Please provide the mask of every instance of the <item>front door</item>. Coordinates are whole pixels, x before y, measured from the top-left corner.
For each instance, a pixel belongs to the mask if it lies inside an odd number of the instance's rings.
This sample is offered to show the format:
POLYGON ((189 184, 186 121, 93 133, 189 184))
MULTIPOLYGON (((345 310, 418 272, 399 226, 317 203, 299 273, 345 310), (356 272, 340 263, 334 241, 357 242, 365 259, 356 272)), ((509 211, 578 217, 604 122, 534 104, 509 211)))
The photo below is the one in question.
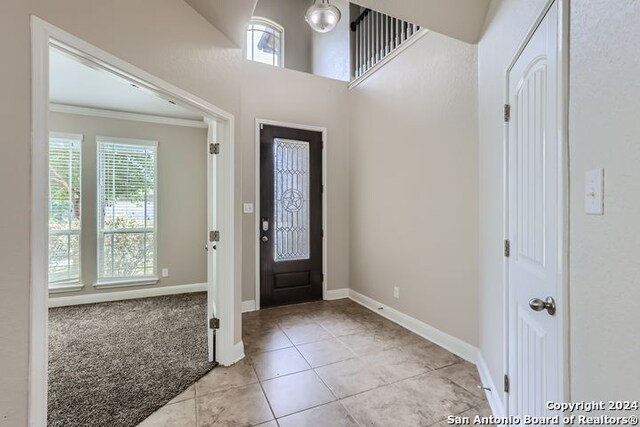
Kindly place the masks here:
POLYGON ((262 307, 275 306, 322 299, 323 266, 322 251, 322 161, 323 135, 319 132, 266 125, 261 125, 260 138, 260 233, 260 298, 262 307))
POLYGON ((547 401, 562 401, 562 337, 561 320, 563 316, 560 272, 562 208, 560 197, 562 147, 559 135, 559 68, 558 5, 556 1, 550 8, 508 74, 510 115, 508 122, 508 234, 510 245, 508 264, 508 329, 509 415, 553 416, 545 405, 547 401))

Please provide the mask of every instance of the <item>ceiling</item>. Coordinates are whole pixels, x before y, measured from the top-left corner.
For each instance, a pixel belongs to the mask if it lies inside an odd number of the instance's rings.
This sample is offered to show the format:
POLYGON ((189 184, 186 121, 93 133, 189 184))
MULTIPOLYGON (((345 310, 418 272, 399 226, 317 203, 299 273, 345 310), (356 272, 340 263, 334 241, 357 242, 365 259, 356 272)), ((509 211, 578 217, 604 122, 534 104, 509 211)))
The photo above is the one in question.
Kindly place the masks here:
POLYGON ((394 0, 357 0, 353 2, 363 6, 411 22, 420 26, 469 43, 476 43, 480 38, 486 15, 489 8, 490 0, 404 0, 400 1, 394 0))
POLYGON ((203 116, 180 106, 172 104, 168 101, 157 96, 151 92, 134 87, 129 81, 103 70, 90 67, 56 48, 51 48, 50 55, 50 103, 118 111, 183 119, 198 120, 203 120, 203 116))
MULTIPOLYGON (((488 8, 491 0, 356 0, 355 3, 419 25, 423 27, 469 43, 476 43, 480 38, 488 8)), ((255 9, 258 0, 184 0, 206 19, 240 47, 244 41, 244 34, 247 24, 255 9)), ((311 4, 313 0, 301 0, 311 4)))
POLYGON ((252 16, 258 0, 185 0, 188 4, 214 26, 224 34, 238 46, 242 46, 245 40, 247 24, 252 16))

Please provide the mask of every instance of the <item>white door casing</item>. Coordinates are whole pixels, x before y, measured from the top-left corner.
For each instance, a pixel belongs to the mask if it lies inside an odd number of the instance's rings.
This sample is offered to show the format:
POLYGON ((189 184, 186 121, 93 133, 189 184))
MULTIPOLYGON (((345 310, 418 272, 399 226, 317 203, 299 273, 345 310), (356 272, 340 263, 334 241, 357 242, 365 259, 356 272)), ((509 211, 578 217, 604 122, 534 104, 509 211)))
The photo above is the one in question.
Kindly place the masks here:
MULTIPOLYGON (((217 155, 211 153, 211 144, 217 143, 217 124, 215 120, 209 119, 206 145, 207 165, 207 198, 207 207, 208 231, 217 230, 217 199, 218 189, 217 185, 219 181, 217 178, 218 165, 218 159, 217 155)), ((215 361, 215 331, 209 327, 209 319, 217 318, 216 296, 217 294, 217 247, 216 242, 212 242, 208 234, 206 238, 207 262, 207 318, 203 320, 207 323, 208 351, 209 361, 215 361)))
POLYGON ((559 8, 557 0, 551 4, 545 15, 508 71, 508 103, 510 107, 507 136, 507 235, 510 245, 510 253, 507 261, 508 363, 509 390, 508 397, 508 415, 554 416, 546 407, 546 401, 563 401, 563 320, 564 296, 562 289, 563 247, 563 151, 561 133, 561 81, 559 22, 559 8), (552 315, 547 310, 535 311, 530 307, 530 301, 535 298, 545 301, 549 296, 554 299, 558 312, 552 315))
MULTIPOLYGON (((218 303, 215 312, 222 322, 216 336, 217 351, 216 358, 222 365, 231 365, 245 356, 242 341, 235 343, 235 286, 236 282, 234 196, 235 187, 234 116, 215 106, 110 54, 35 16, 31 16, 32 46, 32 139, 31 162, 31 243, 29 393, 29 426, 37 427, 46 425, 47 415, 47 326, 48 292, 47 283, 48 189, 49 87, 49 50, 51 45, 69 52, 94 66, 119 76, 163 98, 177 101, 182 105, 202 113, 204 117, 215 118, 217 139, 221 144, 221 153, 216 164, 216 193, 208 196, 215 200, 216 222, 222 238, 216 253, 215 281, 209 281, 209 290, 214 289, 215 293, 209 296, 218 303)), ((215 310, 210 303, 210 310, 215 310)))

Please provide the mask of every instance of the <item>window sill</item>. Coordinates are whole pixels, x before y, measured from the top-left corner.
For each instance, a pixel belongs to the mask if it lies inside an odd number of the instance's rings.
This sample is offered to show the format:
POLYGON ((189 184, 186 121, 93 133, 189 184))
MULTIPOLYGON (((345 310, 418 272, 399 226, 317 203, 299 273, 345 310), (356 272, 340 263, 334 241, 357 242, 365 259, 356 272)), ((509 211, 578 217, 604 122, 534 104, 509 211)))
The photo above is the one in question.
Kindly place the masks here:
POLYGON ((80 282, 72 282, 68 283, 58 283, 53 285, 49 285, 48 290, 50 295, 51 294, 69 292, 74 292, 82 290, 84 288, 84 284, 80 282))
POLYGON ((137 278, 113 279, 108 279, 99 281, 93 285, 95 289, 114 288, 125 287, 154 285, 159 282, 159 278, 155 276, 148 276, 146 277, 137 278))

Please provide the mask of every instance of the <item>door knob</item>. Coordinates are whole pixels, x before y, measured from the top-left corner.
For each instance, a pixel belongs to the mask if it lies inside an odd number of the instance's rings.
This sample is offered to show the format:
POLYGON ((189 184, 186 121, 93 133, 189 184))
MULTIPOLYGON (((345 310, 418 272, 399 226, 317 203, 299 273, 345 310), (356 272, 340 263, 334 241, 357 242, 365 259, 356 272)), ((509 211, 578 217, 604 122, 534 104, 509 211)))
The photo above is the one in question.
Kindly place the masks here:
POLYGON ((262 242, 268 242, 268 240, 269 240, 267 236, 262 236, 262 239, 261 237, 262 242))
POLYGON ((530 308, 535 311, 540 311, 547 310, 549 315, 554 315, 556 311, 556 307, 555 300, 549 296, 546 301, 536 298, 531 299, 529 303, 530 308))

